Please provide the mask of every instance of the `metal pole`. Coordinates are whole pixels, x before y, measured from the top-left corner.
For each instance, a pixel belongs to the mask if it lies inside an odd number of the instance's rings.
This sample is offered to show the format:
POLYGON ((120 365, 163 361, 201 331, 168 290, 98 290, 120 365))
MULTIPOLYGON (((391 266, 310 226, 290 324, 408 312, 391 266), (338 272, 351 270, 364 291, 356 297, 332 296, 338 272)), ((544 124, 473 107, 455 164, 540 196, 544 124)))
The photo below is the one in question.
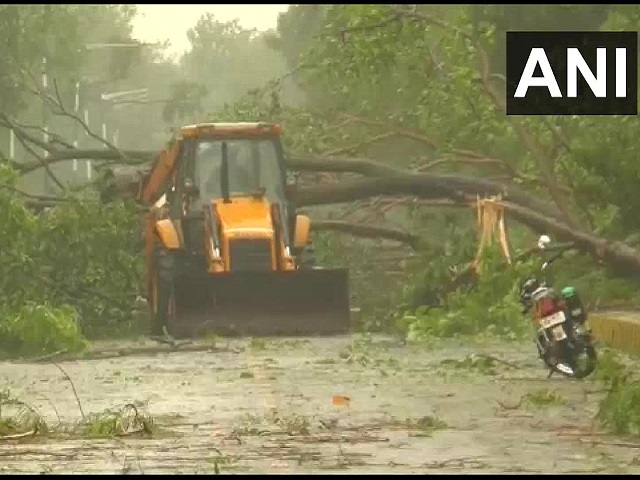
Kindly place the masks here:
MULTIPOLYGON (((46 100, 45 100, 48 88, 47 67, 47 61, 46 57, 42 57, 42 114, 43 136, 43 140, 45 144, 48 144, 49 140, 47 120, 47 111, 46 100)), ((43 168, 44 180, 44 186, 45 194, 49 192, 49 180, 47 171, 43 168)), ((44 159, 47 160, 48 156, 48 151, 44 148, 44 159)))
POLYGON ((102 138, 106 141, 108 141, 107 136, 107 126, 105 122, 103 122, 102 125, 102 138))
MULTIPOLYGON (((91 160, 88 159, 86 162, 86 167, 87 179, 91 180, 91 160)), ((88 129, 89 125, 89 110, 85 108, 84 113, 84 121, 87 126, 88 129)), ((87 135, 88 137, 88 132, 87 135)))
POLYGON ((118 145, 119 131, 120 130, 116 129, 115 130, 113 133, 113 145, 117 147, 118 145))
MULTIPOLYGON (((76 116, 79 114, 80 102, 80 82, 76 82, 75 87, 75 97, 74 112, 76 116)), ((74 148, 78 149, 78 122, 74 122, 74 139, 73 144, 74 148)), ((77 158, 73 158, 73 171, 77 173, 78 167, 78 162, 77 158)))

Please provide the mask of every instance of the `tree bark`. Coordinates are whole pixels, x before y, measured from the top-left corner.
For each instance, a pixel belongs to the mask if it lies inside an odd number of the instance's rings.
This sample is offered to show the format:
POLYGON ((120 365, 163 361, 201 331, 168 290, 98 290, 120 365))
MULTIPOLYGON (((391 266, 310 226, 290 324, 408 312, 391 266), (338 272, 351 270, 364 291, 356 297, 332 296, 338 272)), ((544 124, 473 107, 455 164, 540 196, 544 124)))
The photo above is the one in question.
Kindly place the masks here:
MULTIPOLYGON (((586 232, 578 230, 557 219, 539 213, 535 206, 506 201, 501 201, 510 217, 540 233, 550 234, 558 239, 574 243, 576 248, 611 266, 619 273, 640 271, 640 251, 619 242, 610 242, 586 232)), ((448 189, 432 179, 416 175, 413 179, 408 177, 365 180, 354 182, 346 182, 335 185, 321 186, 299 191, 296 197, 296 205, 315 205, 337 203, 356 200, 374 195, 409 196, 431 199, 448 198, 453 199, 458 206, 467 206, 469 201, 461 201, 458 194, 452 198, 448 189)))
MULTIPOLYGON (((619 242, 610 242, 574 227, 558 217, 554 208, 534 198, 517 187, 505 185, 483 179, 450 174, 410 173, 367 159, 290 154, 289 166, 292 170, 305 171, 319 171, 359 173, 373 178, 358 179, 300 189, 291 194, 296 206, 324 205, 349 202, 375 196, 404 196, 438 200, 448 199, 458 206, 467 206, 478 196, 502 195, 504 205, 511 217, 538 232, 552 234, 560 240, 571 241, 579 249, 612 266, 619 272, 640 271, 640 251, 619 242)), ((140 176, 148 171, 149 165, 115 168, 110 184, 115 195, 132 195, 136 190, 140 176), (124 182, 120 174, 125 176, 124 182)), ((52 155, 54 161, 76 158, 89 158, 116 161, 117 153, 109 150, 71 150, 52 155)), ((130 158, 149 161, 154 155, 150 152, 128 152, 130 158)))
MULTIPOLYGON (((287 167, 293 171, 312 172, 355 173, 376 178, 367 180, 353 180, 343 183, 326 185, 298 191, 297 200, 314 204, 351 202, 355 198, 364 198, 361 193, 366 192, 379 192, 375 195, 385 195, 386 190, 396 191, 396 185, 412 185, 417 197, 440 199, 446 198, 461 202, 467 202, 469 197, 501 195, 504 199, 529 206, 557 219, 556 209, 547 203, 537 200, 517 186, 503 184, 481 178, 450 174, 428 173, 410 173, 369 159, 300 154, 290 154, 287 167), (349 193, 343 185, 349 185, 355 192, 349 193), (431 194, 426 196, 420 189, 427 189, 431 194), (335 198, 339 191, 343 200, 335 198), (332 198, 325 202, 323 198, 332 198)), ((124 166, 113 169, 108 175, 113 174, 112 180, 115 184, 113 193, 119 195, 131 194, 136 191, 139 178, 149 171, 149 165, 124 166)), ((136 152, 142 159, 142 152, 136 152)))
MULTIPOLYGON (((295 194, 295 202, 301 206, 351 202, 358 199, 379 195, 396 195, 400 193, 405 196, 413 196, 428 199, 449 199, 459 204, 466 205, 471 201, 475 201, 477 195, 484 196, 502 195, 503 198, 518 204, 522 204, 543 212, 551 217, 553 210, 549 205, 542 202, 514 187, 507 186, 482 179, 448 174, 405 174, 398 176, 368 179, 360 179, 299 189, 295 194)), ((298 168, 303 169, 306 165, 298 164, 298 168)))
MULTIPOLYGON (((132 160, 127 162, 118 152, 104 149, 89 149, 85 150, 77 149, 66 149, 64 150, 55 150, 47 157, 46 162, 47 165, 75 159, 84 160, 94 160, 123 165, 142 165, 152 162, 158 152, 141 150, 127 151, 122 152, 132 160)), ((27 162, 12 162, 12 165, 17 172, 22 175, 43 168, 42 162, 37 161, 31 161, 27 162)), ((148 170, 150 165, 144 167, 148 170)))
POLYGON ((420 240, 419 236, 396 229, 377 227, 340 221, 319 220, 317 221, 312 221, 311 226, 312 231, 335 231, 345 233, 364 238, 379 238, 397 241, 409 245, 412 249, 417 249, 420 240))

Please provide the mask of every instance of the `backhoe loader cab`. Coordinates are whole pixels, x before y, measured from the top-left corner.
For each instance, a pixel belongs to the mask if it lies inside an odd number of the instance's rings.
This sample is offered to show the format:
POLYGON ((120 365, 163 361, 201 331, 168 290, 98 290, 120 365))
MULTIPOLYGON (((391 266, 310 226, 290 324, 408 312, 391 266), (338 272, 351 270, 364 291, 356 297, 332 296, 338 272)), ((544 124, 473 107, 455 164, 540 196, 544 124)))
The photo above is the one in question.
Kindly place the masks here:
POLYGON ((160 334, 164 325, 173 336, 191 336, 211 330, 221 334, 286 335, 345 332, 349 330, 349 295, 346 269, 316 269, 310 241, 310 219, 296 213, 287 196, 285 163, 278 125, 259 123, 215 123, 183 127, 167 148, 162 152, 139 190, 139 201, 151 206, 146 226, 146 258, 149 302, 152 310, 154 332, 160 334))

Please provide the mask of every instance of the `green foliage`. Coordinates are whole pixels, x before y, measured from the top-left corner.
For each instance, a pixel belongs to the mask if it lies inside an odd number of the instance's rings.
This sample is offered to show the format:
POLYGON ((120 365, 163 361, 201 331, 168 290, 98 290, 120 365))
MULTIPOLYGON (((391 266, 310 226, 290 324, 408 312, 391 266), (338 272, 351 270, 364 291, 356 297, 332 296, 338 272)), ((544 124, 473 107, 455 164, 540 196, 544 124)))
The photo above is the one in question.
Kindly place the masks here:
POLYGON ((475 230, 469 225, 471 217, 467 212, 440 212, 436 214, 432 212, 421 216, 416 223, 429 225, 420 232, 424 239, 417 254, 419 258, 407 268, 407 281, 404 291, 404 299, 406 303, 415 307, 420 306, 434 306, 427 301, 438 303, 441 298, 446 297, 446 289, 452 279, 448 269, 451 266, 464 266, 475 256, 477 247, 475 230), (442 235, 435 238, 430 234, 434 231, 440 231, 442 235))
POLYGON ((446 359, 441 361, 441 365, 450 367, 456 370, 469 372, 492 376, 497 375, 496 364, 496 360, 492 357, 484 355, 470 354, 459 360, 455 359, 446 359))
POLYGON ((77 308, 81 316, 84 334, 93 336, 125 326, 133 320, 134 303, 141 286, 143 268, 136 206, 129 202, 115 202, 106 205, 79 201, 75 201, 40 216, 37 255, 45 260, 39 268, 41 278, 50 284, 47 295, 51 302, 67 303, 77 308))
POLYGON ((83 335, 94 335, 119 328, 131 321, 142 276, 142 262, 137 234, 137 219, 135 206, 123 202, 101 205, 86 199, 72 198, 67 203, 36 216, 25 207, 15 189, 15 174, 6 166, 0 164, 0 234, 3 239, 3 260, 0 264, 0 330, 2 334, 1 346, 4 350, 23 355, 35 355, 65 349, 76 352, 84 347, 83 335))
POLYGON ((207 13, 200 18, 195 26, 187 31, 187 35, 192 47, 181 59, 181 65, 187 78, 202 83, 211 95, 206 99, 208 108, 221 107, 226 102, 234 102, 248 91, 259 87, 272 78, 282 75, 285 71, 284 60, 281 55, 268 47, 263 36, 254 30, 243 29, 237 20, 223 22, 216 20, 214 15, 207 13))
POLYGON ((6 318, 0 325, 0 348, 7 353, 30 356, 51 353, 63 350, 73 353, 82 351, 87 345, 80 331, 77 312, 71 307, 67 305, 57 308, 53 308, 47 303, 39 305, 29 301, 18 313, 6 318))
MULTIPOLYGON (((131 33, 130 21, 135 13, 135 6, 129 5, 0 5, 0 107, 4 112, 13 114, 25 107, 23 84, 27 82, 29 72, 37 77, 41 73, 43 56, 47 58, 47 69, 51 78, 57 78, 61 86, 67 85, 65 80, 78 77, 77 72, 87 59, 87 52, 84 48, 85 43, 95 41, 121 40, 131 33)), ((99 61, 111 60, 109 72, 123 72, 123 57, 132 54, 121 50, 116 53, 110 52, 99 61)))
POLYGON ((208 92, 206 87, 198 82, 186 81, 175 83, 171 86, 171 93, 170 100, 165 105, 163 112, 163 117, 164 121, 171 124, 178 120, 182 123, 188 118, 193 117, 194 115, 202 113, 202 107, 201 102, 208 92))
POLYGON ((595 379, 610 385, 617 385, 625 381, 625 378, 628 373, 623 363, 621 363, 619 355, 615 351, 608 349, 602 349, 598 355, 598 359, 597 368, 594 375, 595 379))
POLYGON ((598 417, 602 424, 606 426, 616 433, 621 434, 631 433, 636 435, 640 434, 640 410, 637 405, 640 405, 640 384, 634 383, 625 383, 610 391, 600 405, 598 417))
POLYGON ((524 395, 523 400, 525 404, 534 408, 540 408, 555 405, 562 405, 567 403, 567 400, 556 392, 549 389, 541 389, 524 395))
POLYGON ((629 369, 623 362, 620 356, 613 351, 603 349, 599 355, 597 368, 595 372, 595 378, 607 387, 607 395, 601 400, 596 418, 606 427, 618 434, 640 434, 640 389, 635 372, 629 369))
POLYGON ((632 374, 613 351, 603 351, 599 357, 596 378, 607 386, 608 392, 606 396, 600 403, 597 417, 604 426, 619 434, 640 434, 640 386, 632 374))
POLYGON ((439 430, 447 429, 450 426, 443 420, 434 416, 426 416, 418 419, 406 419, 405 423, 407 428, 418 430, 419 434, 414 434, 411 436, 420 436, 429 437, 433 435, 433 433, 439 430))
POLYGON ((92 414, 87 416, 77 425, 75 430, 84 437, 93 438, 107 438, 126 435, 137 434, 151 435, 159 431, 154 424, 153 418, 140 404, 140 402, 125 404, 121 409, 117 410, 113 409, 108 409, 102 412, 92 414))
MULTIPOLYGON (((287 152, 361 154, 391 165, 512 180, 535 196, 545 196, 549 189, 528 147, 480 83, 479 44, 487 50, 493 89, 502 92, 500 74, 504 73, 504 31, 542 25, 549 29, 637 29, 640 19, 638 6, 542 5, 416 5, 401 19, 397 19, 399 5, 295 5, 279 18, 278 31, 263 35, 241 28, 237 21, 221 22, 208 13, 187 33, 192 47, 178 65, 162 60, 160 49, 78 50, 78 44, 131 40, 131 21, 136 7, 121 5, 74 5, 22 6, 0 5, 0 102, 2 110, 15 114, 21 107, 17 86, 25 82, 25 68, 36 73, 45 54, 68 106, 71 102, 77 76, 113 81, 114 91, 148 86, 163 103, 110 111, 109 124, 117 124, 122 132, 121 142, 146 148, 164 135, 162 122, 182 122, 227 103, 206 121, 276 120, 284 124, 287 152), (284 55, 309 101, 304 109, 281 103, 291 85, 281 78, 261 85, 285 72, 284 55), (393 130, 409 131, 411 138, 370 141, 393 130), (370 123, 353 122, 354 115, 370 123), (423 15, 439 21, 425 21, 423 15)), ((27 302, 45 306, 50 313, 42 318, 62 318, 68 304, 77 311, 83 334, 94 335, 130 323, 142 270, 134 207, 124 202, 98 206, 80 198, 36 217, 26 210, 11 189, 15 181, 11 172, 0 170, 0 231, 5 252, 0 268, 1 320, 22 317, 27 302)), ((388 328, 392 310, 404 301, 404 311, 436 291, 445 302, 440 309, 421 308, 401 317, 399 324, 416 337, 441 336, 487 331, 516 336, 525 326, 514 289, 535 260, 504 270, 497 257, 487 257, 479 285, 471 292, 461 289, 448 295, 443 291, 451 279, 446 267, 466 264, 476 254, 470 215, 439 212, 421 216, 414 204, 370 220, 341 206, 314 209, 314 218, 344 217, 352 221, 389 222, 422 236, 419 254, 407 261, 388 257, 387 243, 356 241, 328 234, 315 236, 316 253, 322 265, 350 266, 353 301, 362 308, 366 329, 388 328)), ((551 172, 568 192, 570 211, 580 222, 609 238, 622 239, 635 232, 635 214, 640 206, 635 187, 639 180, 637 118, 523 117, 520 122, 555 163, 551 172)), ((574 256, 555 267, 556 284, 573 284, 588 304, 602 299, 639 300, 635 283, 612 279, 585 256, 574 256)), ((40 104, 34 101, 31 115, 39 120, 40 104)), ((317 183, 327 178, 309 175, 305 181, 317 183)))
POLYGON ((0 436, 18 435, 36 431, 40 433, 48 433, 48 427, 42 416, 36 409, 17 398, 7 388, 0 391, 0 436))
MULTIPOLYGON (((282 82, 275 82, 224 111, 226 119, 279 120, 286 126, 284 140, 289 151, 315 153, 332 152, 395 129, 407 129, 429 139, 419 146, 382 142, 343 151, 352 156, 360 154, 395 166, 438 164, 430 168, 477 176, 511 178, 535 197, 548 196, 549 188, 528 146, 480 83, 478 44, 487 51, 493 88, 500 96, 504 71, 505 31, 543 24, 546 29, 607 29, 620 26, 633 29, 639 13, 637 7, 570 5, 517 6, 419 5, 400 21, 395 18, 400 6, 390 5, 295 5, 279 17, 278 31, 268 42, 284 54, 310 101, 305 109, 285 106, 275 114, 266 98, 271 90, 286 91, 282 82), (496 167, 472 162, 442 162, 460 150, 476 152, 479 158, 497 159, 496 167), (381 122, 385 128, 359 127, 338 117, 337 112, 381 122), (421 14, 438 21, 420 20, 421 14)), ((403 262, 403 293, 396 278, 384 271, 381 249, 367 249, 365 242, 350 242, 327 235, 316 240, 318 256, 325 262, 349 264, 355 301, 362 303, 363 317, 376 328, 389 325, 390 311, 403 300, 405 309, 417 299, 438 301, 436 293, 446 299, 446 306, 438 310, 421 309, 414 315, 403 315, 397 322, 400 329, 410 328, 414 335, 446 335, 490 329, 502 334, 517 334, 525 327, 513 290, 527 264, 483 275, 480 286, 468 296, 463 290, 448 296, 442 292, 451 279, 446 267, 467 264, 475 254, 474 235, 470 234, 470 218, 438 213, 401 222, 405 228, 423 236, 419 260, 403 262), (468 228, 449 228, 463 224, 468 228)), ((567 206, 578 222, 602 235, 618 239, 633 233, 634 215, 638 208, 633 188, 637 183, 637 118, 608 119, 580 117, 524 117, 519 119, 526 131, 554 161, 553 173, 571 201, 567 206)), ((582 254, 553 267, 557 285, 573 284, 588 305, 637 300, 637 283, 616 278, 582 254)), ((529 248, 528 240, 512 242, 518 247, 529 248)), ((332 207, 331 213, 345 211, 340 207, 332 207)), ((518 229, 509 224, 510 233, 518 229)))
POLYGON ((486 331, 510 337, 518 336, 526 332, 527 323, 523 318, 518 298, 519 284, 533 271, 534 265, 529 262, 516 264, 506 269, 498 244, 486 249, 482 258, 482 272, 475 287, 469 292, 456 291, 451 293, 443 307, 431 309, 423 307, 418 308, 414 315, 408 314, 403 319, 408 325, 408 335, 412 338, 418 340, 432 336, 447 337, 458 335, 471 335, 486 331))
POLYGON ((624 307, 637 304, 640 300, 640 293, 638 280, 634 278, 625 278, 617 277, 600 265, 594 264, 593 259, 586 255, 573 252, 566 254, 551 267, 547 278, 559 287, 570 285, 575 287, 587 308, 592 309, 596 306, 600 308, 607 308, 624 307))

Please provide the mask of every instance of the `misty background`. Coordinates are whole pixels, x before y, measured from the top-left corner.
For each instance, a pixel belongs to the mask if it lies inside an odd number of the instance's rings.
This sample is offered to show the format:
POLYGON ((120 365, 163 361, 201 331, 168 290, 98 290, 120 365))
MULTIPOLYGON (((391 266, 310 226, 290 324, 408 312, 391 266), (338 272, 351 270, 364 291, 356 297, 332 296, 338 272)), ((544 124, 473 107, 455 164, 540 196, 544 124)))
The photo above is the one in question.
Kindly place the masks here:
MULTIPOLYGON (((213 112, 288 71, 284 54, 269 47, 268 37, 275 34, 279 14, 287 9, 287 5, 86 5, 42 6, 2 6, 5 31, 15 28, 11 21, 21 17, 23 30, 13 39, 22 38, 18 57, 7 47, 0 59, 5 66, 0 74, 0 87, 12 87, 20 75, 19 68, 28 67, 31 86, 61 97, 66 108, 81 117, 93 131, 123 149, 160 149, 170 137, 172 128, 191 122, 216 121, 213 112)), ((14 93, 0 98, 0 107, 49 141, 58 137, 76 142, 79 148, 106 148, 103 144, 89 135, 72 118, 54 117, 39 96, 14 93)), ((55 175, 63 181, 82 183, 96 178, 95 162, 80 160, 52 164, 55 175)), ((6 129, 0 129, 0 151, 7 157, 22 163, 31 157, 17 137, 6 129)), ((55 193, 56 189, 42 169, 20 178, 21 187, 33 193, 55 193)), ((283 85, 283 96, 290 102, 302 101, 301 93, 290 83, 283 85)))

